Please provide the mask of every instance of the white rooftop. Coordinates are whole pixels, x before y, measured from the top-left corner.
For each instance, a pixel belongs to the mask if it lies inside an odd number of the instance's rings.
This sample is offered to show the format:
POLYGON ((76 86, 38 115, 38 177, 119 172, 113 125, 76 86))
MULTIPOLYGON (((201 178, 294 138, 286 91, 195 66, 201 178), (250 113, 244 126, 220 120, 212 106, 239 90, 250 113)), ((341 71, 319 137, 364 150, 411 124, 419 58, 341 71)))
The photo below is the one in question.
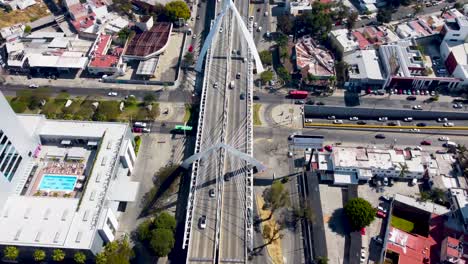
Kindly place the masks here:
POLYGON ((383 80, 383 76, 382 74, 378 56, 376 50, 360 50, 348 55, 343 58, 345 62, 347 62, 350 67, 349 74, 350 78, 363 79, 379 80, 383 80))
POLYGON ((330 32, 329 34, 335 38, 337 42, 339 42, 342 47, 344 52, 347 52, 358 49, 359 46, 357 41, 355 39, 349 32, 347 29, 338 29, 330 32))
POLYGON ((419 201, 414 198, 407 196, 399 194, 395 194, 394 200, 414 207, 429 213, 432 213, 438 215, 443 215, 449 213, 449 211, 446 207, 430 202, 423 202, 419 201))
POLYGON ((451 196, 455 198, 458 208, 460 211, 463 217, 465 222, 468 222, 468 191, 464 189, 458 188, 451 188, 450 191, 451 196))

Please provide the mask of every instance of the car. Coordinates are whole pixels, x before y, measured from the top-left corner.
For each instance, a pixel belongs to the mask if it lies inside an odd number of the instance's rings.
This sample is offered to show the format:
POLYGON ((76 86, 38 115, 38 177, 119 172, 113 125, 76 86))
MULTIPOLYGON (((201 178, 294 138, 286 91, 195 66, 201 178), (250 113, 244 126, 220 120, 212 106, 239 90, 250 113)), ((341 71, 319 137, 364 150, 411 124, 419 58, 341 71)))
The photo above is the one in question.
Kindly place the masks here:
POLYGON ((337 118, 334 116, 328 116, 327 119, 330 120, 334 120, 337 118))
POLYGON ((420 129, 414 128, 410 129, 411 132, 420 132, 420 129))
POLYGON ((268 12, 264 12, 264 16, 268 16, 268 12))
POLYGON ((303 120, 305 121, 303 122, 308 123, 312 123, 313 121, 313 119, 307 118, 303 120))
POLYGON ((384 139, 387 137, 383 134, 378 134, 374 136, 376 137, 374 138, 380 139, 384 139))
POLYGON ((392 199, 388 196, 384 195, 380 196, 379 199, 383 201, 387 201, 387 202, 391 200, 392 199))
POLYGON ((214 189, 210 189, 209 192, 209 197, 213 198, 214 196, 215 198, 215 190, 214 189))
POLYGON ((219 32, 222 33, 223 31, 223 27, 220 27, 219 32))
POLYGON ((387 213, 387 209, 383 208, 382 206, 378 206, 377 209, 377 210, 382 211, 382 212, 387 213))
POLYGON ((385 122, 383 121, 388 121, 388 117, 380 117, 379 116, 378 121, 385 122))
POLYGON ((373 239, 373 240, 380 244, 383 244, 383 241, 381 237, 377 236, 371 238, 373 239))
POLYGON ((416 95, 416 91, 414 90, 412 90, 411 93, 412 95, 416 95))
POLYGON ((240 79, 241 75, 239 71, 236 75, 236 79, 240 79))
POLYGON ((381 211, 377 211, 376 216, 380 218, 385 218, 386 217, 386 213, 385 213, 381 211))
POLYGON ((260 25, 257 29, 257 32, 259 32, 263 29, 262 28, 260 25))
POLYGON ((420 95, 420 91, 418 90, 416 90, 415 93, 416 95, 420 95))
POLYGON ((36 84, 31 84, 30 83, 29 88, 37 88, 40 87, 36 84))
POLYGON ((437 122, 442 123, 448 122, 448 119, 446 118, 439 118, 438 117, 437 122))
POLYGON ((417 123, 416 126, 421 127, 425 127, 428 125, 426 123, 420 122, 422 123, 417 123))
POLYGON ((206 215, 202 215, 199 219, 199 228, 201 229, 205 229, 207 224, 206 225, 207 220, 206 215))
POLYGON ((245 99, 245 94, 243 93, 240 94, 240 99, 243 100, 245 99))
POLYGON ((253 100, 260 100, 260 97, 256 95, 254 95, 253 98, 253 100))
POLYGON ((421 151, 424 149, 420 146, 416 146, 415 148, 414 146, 414 150, 418 150, 421 151))
POLYGON ((443 137, 439 137, 438 140, 441 141, 449 141, 450 139, 450 138, 446 136, 441 136, 443 137))
POLYGON ((247 58, 245 57, 242 59, 243 63, 247 62, 247 58))
POLYGON ((384 186, 388 186, 389 182, 387 177, 386 177, 384 178, 383 179, 383 184, 384 186))
POLYGON ((255 29, 258 25, 258 23, 256 22, 255 23, 254 21, 253 26, 255 29))
POLYGON ((254 16, 250 16, 249 19, 249 21, 253 21, 254 20, 254 16))
POLYGON ((327 145, 323 148, 326 150, 330 152, 333 150, 332 146, 331 145, 327 145))
POLYGON ((149 128, 144 128, 143 127, 142 132, 146 133, 150 133, 151 131, 151 129, 149 128))
POLYGON ((134 127, 133 130, 134 133, 142 133, 142 128, 134 127))
POLYGON ((213 84, 213 88, 218 88, 218 82, 216 82, 213 84))
POLYGON ((406 119, 405 117, 403 121, 405 122, 409 122, 413 121, 413 118, 411 117, 406 117, 406 119))
POLYGON ((357 124, 360 125, 366 125, 367 123, 366 122, 361 120, 362 121, 358 121, 357 124))
POLYGON ((447 122, 442 125, 445 127, 454 127, 455 126, 454 123, 450 122, 447 122))
POLYGON ((350 117, 349 120, 352 121, 357 121, 360 119, 357 117, 350 117))
POLYGON ((192 37, 192 39, 196 39, 197 35, 195 34, 193 34, 192 37))
POLYGON ((200 19, 200 15, 197 15, 196 18, 198 21, 200 19))
POLYGON ((410 186, 413 186, 417 184, 417 180, 418 179, 414 178, 409 182, 410 186))
POLYGON ((431 96, 435 96, 436 94, 436 92, 435 91, 431 91, 430 94, 431 96))
POLYGON ((148 125, 144 122, 134 122, 133 126, 134 124, 134 127, 136 127, 144 128, 148 125))
POLYGON ((453 108, 458 109, 463 107, 463 105, 461 104, 455 103, 457 104, 453 104, 453 108))
POLYGON ((377 91, 377 95, 385 95, 385 92, 383 91, 379 91, 381 90, 377 91))
POLYGON ((343 120, 333 120, 333 124, 343 124, 343 120))
POLYGON ((288 136, 288 140, 293 140, 295 136, 295 134, 291 134, 288 136))
POLYGON ((320 101, 315 104, 317 105, 321 105, 321 106, 325 105, 325 103, 321 101, 320 101))
POLYGON ((421 145, 430 145, 433 143, 431 141, 427 140, 423 140, 421 143, 421 145))
POLYGON ((422 110, 422 106, 420 105, 415 105, 411 108, 414 110, 422 110))
POLYGON ((108 95, 109 96, 115 97, 118 96, 117 92, 109 92, 108 95))
POLYGON ((406 99, 410 101, 415 101, 417 98, 414 96, 408 96, 406 99))
POLYGON ((306 104, 309 105, 313 105, 316 103, 314 101, 309 99, 309 100, 306 101, 306 104))
POLYGON ((293 154, 290 150, 288 153, 288 157, 290 158, 293 157, 293 154))
POLYGON ((303 100, 297 100, 296 99, 295 104, 305 104, 305 101, 303 100))
POLYGON ((240 56, 241 54, 241 50, 239 50, 241 49, 237 50, 236 54, 240 56))
POLYGON ((406 93, 407 95, 411 95, 413 93, 409 90, 407 90, 406 93))
POLYGON ((366 230, 365 227, 362 227, 360 230, 361 235, 365 235, 366 234, 366 230))
POLYGON ((260 12, 261 9, 259 8, 257 8, 256 12, 260 12))

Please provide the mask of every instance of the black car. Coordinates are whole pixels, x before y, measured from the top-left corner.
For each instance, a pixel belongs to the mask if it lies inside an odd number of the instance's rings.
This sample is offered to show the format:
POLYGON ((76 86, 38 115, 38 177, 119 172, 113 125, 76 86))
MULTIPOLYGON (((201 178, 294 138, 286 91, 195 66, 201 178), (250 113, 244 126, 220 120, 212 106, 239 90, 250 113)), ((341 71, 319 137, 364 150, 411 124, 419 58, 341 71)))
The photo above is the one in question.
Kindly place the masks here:
POLYGON ((306 103, 302 100, 297 100, 296 99, 295 104, 303 104, 306 103))
POLYGON ((307 100, 306 103, 308 105, 314 105, 315 102, 312 100, 307 100))
POLYGON ((364 121, 361 120, 356 123, 359 125, 364 125, 368 124, 364 121))
POLYGON ((253 96, 253 100, 260 100, 259 96, 255 95, 253 96))
POLYGON ((416 99, 416 97, 414 96, 408 96, 406 99, 410 101, 415 101, 416 99))
POLYGON ((387 137, 383 134, 378 134, 374 136, 376 137, 374 138, 380 139, 384 139, 387 137))
POLYGON ((391 126, 397 126, 397 123, 395 122, 390 122, 386 125, 391 126))
POLYGON ((245 99, 245 94, 243 93, 240 94, 240 99, 243 100, 245 99))
POLYGON ((320 101, 315 104, 317 105, 324 105, 326 104, 321 101, 320 101))
POLYGON ((416 126, 420 127, 424 127, 428 125, 425 123, 417 123, 416 126))

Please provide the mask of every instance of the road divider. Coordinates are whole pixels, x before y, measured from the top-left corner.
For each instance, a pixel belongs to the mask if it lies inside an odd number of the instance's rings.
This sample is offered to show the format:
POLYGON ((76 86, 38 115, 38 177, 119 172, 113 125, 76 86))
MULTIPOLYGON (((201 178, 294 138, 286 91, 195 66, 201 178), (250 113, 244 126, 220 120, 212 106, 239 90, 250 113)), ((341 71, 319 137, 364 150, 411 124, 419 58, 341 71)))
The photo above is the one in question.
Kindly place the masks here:
POLYGON ((423 127, 415 126, 397 126, 375 125, 368 125, 346 124, 342 124, 322 123, 304 123, 304 127, 328 127, 341 128, 359 128, 382 129, 393 129, 397 130, 402 129, 420 129, 435 130, 433 129, 442 130, 468 130, 468 126, 456 126, 452 127, 436 126, 427 126, 423 127))

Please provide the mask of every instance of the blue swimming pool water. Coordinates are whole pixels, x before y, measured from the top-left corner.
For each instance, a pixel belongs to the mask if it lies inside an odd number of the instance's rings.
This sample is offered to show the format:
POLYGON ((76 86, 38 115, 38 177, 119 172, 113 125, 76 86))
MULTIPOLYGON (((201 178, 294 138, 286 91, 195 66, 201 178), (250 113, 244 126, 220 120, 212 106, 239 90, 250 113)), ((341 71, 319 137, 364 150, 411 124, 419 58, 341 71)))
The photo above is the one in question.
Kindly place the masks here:
POLYGON ((64 191, 73 191, 77 180, 77 176, 65 175, 44 175, 39 186, 39 190, 43 190, 64 191))

